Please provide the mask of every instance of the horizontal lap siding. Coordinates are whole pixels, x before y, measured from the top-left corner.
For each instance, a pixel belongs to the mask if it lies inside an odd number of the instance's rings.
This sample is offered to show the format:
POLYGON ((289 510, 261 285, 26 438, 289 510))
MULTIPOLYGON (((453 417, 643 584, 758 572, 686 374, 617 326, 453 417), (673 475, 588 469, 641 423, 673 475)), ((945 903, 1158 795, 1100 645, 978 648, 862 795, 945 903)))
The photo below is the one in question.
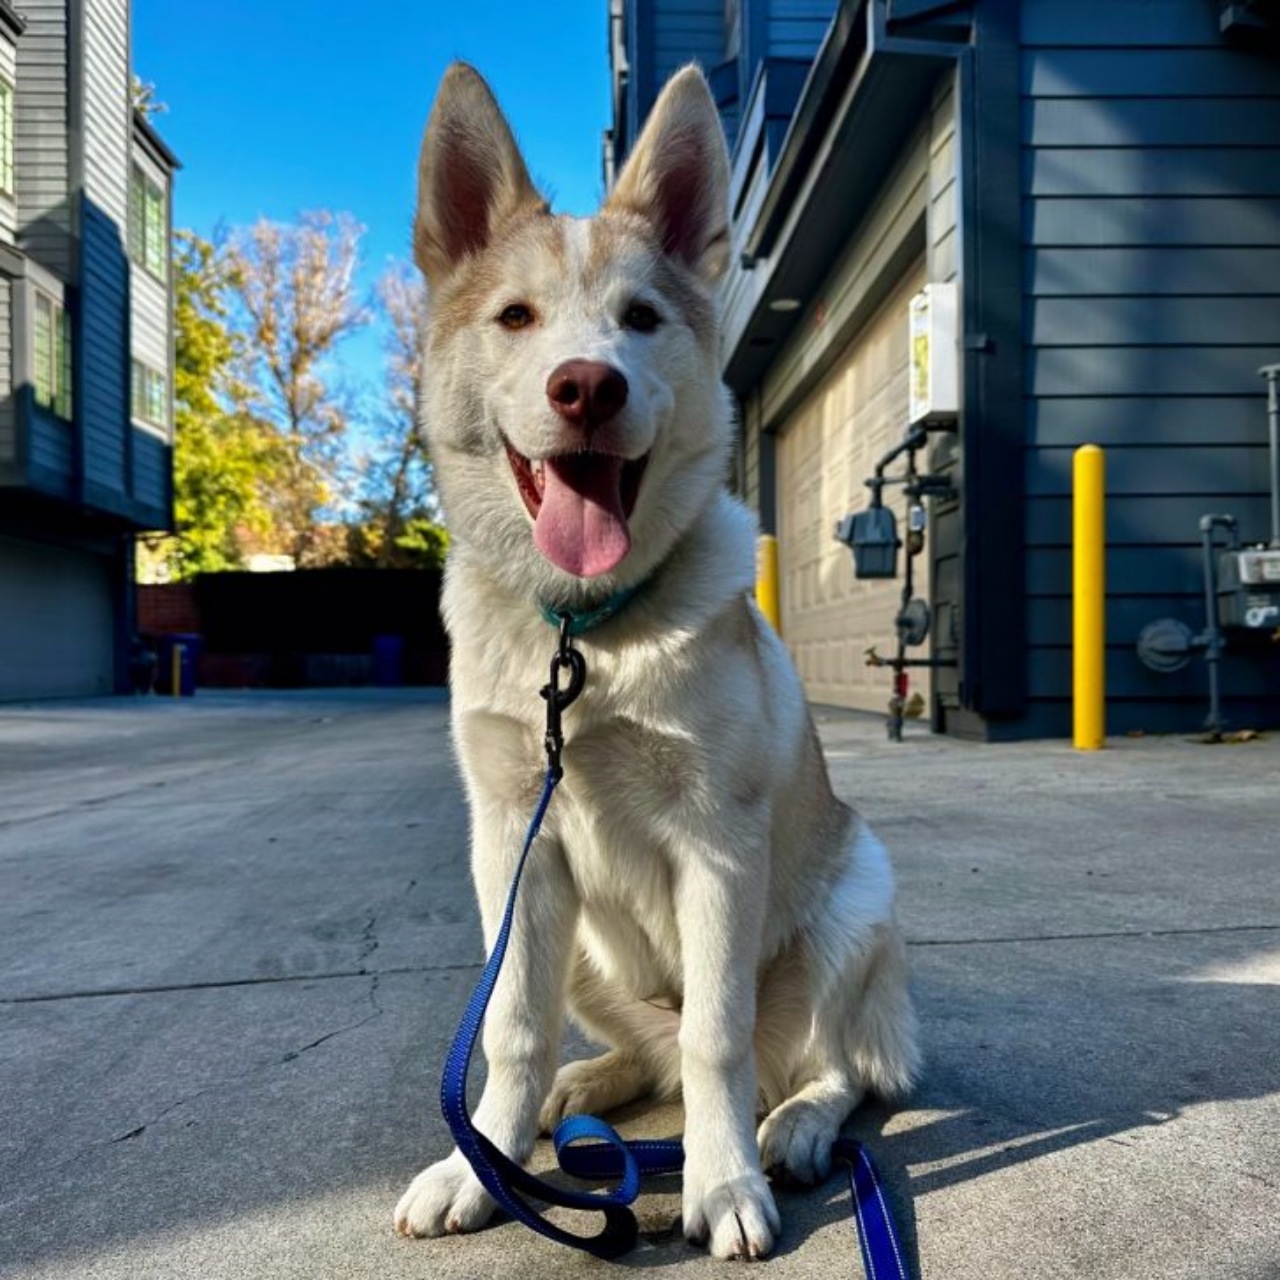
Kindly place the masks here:
POLYGON ((84 143, 84 202, 82 218, 82 258, 81 337, 84 353, 81 391, 86 480, 124 498, 131 492, 128 362, 130 328, 128 242, 128 187, 132 137, 128 88, 128 15, 125 0, 85 0, 84 57, 85 130, 84 143))
POLYGON ((129 492, 127 447, 129 426, 129 388, 127 378, 127 341, 129 329, 128 266, 118 226, 93 206, 86 203, 83 215, 83 239, 84 285, 81 304, 81 341, 85 345, 79 414, 84 434, 85 480, 123 496, 129 492))
POLYGON ((164 514, 167 522, 172 492, 172 446, 148 429, 132 428, 133 439, 131 453, 133 494, 136 500, 146 508, 164 514))
POLYGON ((767 56, 780 57, 811 58, 815 55, 824 38, 837 6, 834 0, 769 0, 766 28, 767 56))
POLYGON ((40 488, 57 492, 61 496, 71 496, 74 469, 72 425, 46 411, 33 411, 28 422, 28 457, 30 468, 40 475, 40 488))
POLYGON ((17 90, 14 151, 19 240, 21 247, 64 280, 72 278, 71 214, 69 191, 67 36, 67 0, 27 0, 21 8, 27 24, 17 46, 17 90))
POLYGON ((128 14, 126 0, 85 0, 84 86, 86 121, 84 144, 85 154, 84 174, 86 197, 119 226, 122 238, 126 236, 128 213, 128 184, 132 126, 130 104, 128 53, 128 14))
MULTIPOLYGON (((1134 640, 1147 621, 1173 615, 1198 631, 1204 624, 1197 520, 1208 511, 1234 514, 1248 539, 1268 536, 1265 401, 1257 367, 1280 359, 1280 62, 1227 45, 1216 30, 1216 6, 1196 0, 1024 0, 1022 84, 1027 439, 1029 681, 1032 699, 1066 732, 1070 691, 1070 475, 1073 448, 1091 441, 1107 446, 1109 728, 1195 728, 1205 712, 1205 674, 1200 662, 1174 677, 1149 674, 1136 659, 1134 640)), ((1226 665, 1236 721, 1280 719, 1280 670, 1272 657, 1233 651, 1226 665)))
MULTIPOLYGON (((134 262, 130 264, 131 294, 131 333, 132 355, 171 378, 172 340, 168 284, 149 272, 146 268, 134 262)), ((169 196, 170 190, 169 176, 138 147, 133 153, 133 162, 169 196)))
POLYGON ((654 0, 654 63, 655 85, 659 90, 673 72, 694 59, 708 70, 724 60, 725 54, 723 0, 654 0))
POLYGON ((132 356, 169 377, 172 342, 170 337, 168 292, 165 285, 136 263, 131 265, 132 356))

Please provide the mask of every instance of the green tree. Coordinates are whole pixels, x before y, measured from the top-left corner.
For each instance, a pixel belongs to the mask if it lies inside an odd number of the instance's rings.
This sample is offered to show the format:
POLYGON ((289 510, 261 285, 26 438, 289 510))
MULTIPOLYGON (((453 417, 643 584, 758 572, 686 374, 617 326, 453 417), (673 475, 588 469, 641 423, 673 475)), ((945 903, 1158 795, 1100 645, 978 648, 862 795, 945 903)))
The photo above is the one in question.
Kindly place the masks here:
POLYGON ((274 477, 288 460, 275 431, 244 409, 247 397, 235 378, 241 344, 228 321, 228 267, 212 244, 188 231, 178 231, 175 237, 174 268, 175 318, 175 416, 174 495, 176 535, 151 544, 150 555, 165 560, 169 577, 182 580, 201 573, 242 567, 247 551, 273 549, 277 538, 267 497, 274 477))

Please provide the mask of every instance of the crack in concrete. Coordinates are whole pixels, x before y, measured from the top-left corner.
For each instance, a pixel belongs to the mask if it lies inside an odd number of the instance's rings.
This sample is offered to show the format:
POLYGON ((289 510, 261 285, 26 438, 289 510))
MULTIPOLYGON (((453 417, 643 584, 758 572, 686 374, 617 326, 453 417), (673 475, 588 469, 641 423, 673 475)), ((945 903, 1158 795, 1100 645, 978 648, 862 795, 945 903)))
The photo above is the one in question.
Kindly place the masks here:
MULTIPOLYGON (((70 1000, 113 998, 307 982, 315 982, 370 977, 377 979, 393 976, 465 973, 483 969, 483 960, 463 963, 389 966, 374 970, 364 966, 355 969, 114 988, 89 989, 0 997, 0 1007, 70 1000)), ((970 947, 1082 941, 1136 939, 1280 932, 1280 924, 1255 924, 1048 934, 1011 935, 986 938, 909 938, 907 945, 914 948, 970 947)), ((371 916, 362 933, 362 961, 379 948, 373 932, 377 917, 371 916)))
MULTIPOLYGON (((375 1007, 374 1012, 355 1022, 326 1033, 295 1050, 286 1053, 274 1063, 267 1065, 284 1065, 297 1059, 314 1049, 337 1037, 363 1027, 383 1014, 381 1007, 375 1007)), ((375 986, 377 980, 375 975, 374 980, 375 986)))
POLYGON ((126 1131, 105 1139, 86 1144, 69 1157, 54 1166, 51 1172, 56 1172, 80 1160, 94 1151, 133 1140, 140 1137, 168 1116, 204 1096, 219 1090, 242 1084, 297 1059, 333 1039, 361 1028, 381 1017, 384 1011, 376 997, 381 974, 372 974, 367 996, 374 1010, 363 1018, 328 1032, 307 1043, 276 1058, 259 1063, 240 1074, 211 1084, 175 1100, 144 1122, 126 1131))
MULTIPOLYGON (((366 967, 304 974, 280 975, 119 988, 90 989, 16 996, 0 996, 0 1006, 54 1002, 65 1000, 109 998, 303 982, 312 982, 367 977, 442 974, 476 971, 484 967, 482 960, 458 964, 389 966, 374 971, 366 967)), ((1268 933, 1280 931, 1280 924, 1255 924, 1139 930, 1122 930, 1034 935, 1012 935, 987 938, 909 938, 907 946, 921 948, 1007 945, 1080 941, 1138 939, 1189 936, 1207 936, 1253 932, 1268 933)), ((362 961, 377 949, 378 943, 371 933, 376 923, 376 916, 371 916, 362 935, 362 961)))
POLYGON ((421 974, 471 972, 483 969, 483 960, 465 963, 441 965, 390 966, 373 971, 366 968, 290 975, 279 975, 119 988, 85 989, 71 991, 14 996, 0 996, 0 1006, 46 1003, 68 1000, 111 998, 276 985, 291 983, 421 974))

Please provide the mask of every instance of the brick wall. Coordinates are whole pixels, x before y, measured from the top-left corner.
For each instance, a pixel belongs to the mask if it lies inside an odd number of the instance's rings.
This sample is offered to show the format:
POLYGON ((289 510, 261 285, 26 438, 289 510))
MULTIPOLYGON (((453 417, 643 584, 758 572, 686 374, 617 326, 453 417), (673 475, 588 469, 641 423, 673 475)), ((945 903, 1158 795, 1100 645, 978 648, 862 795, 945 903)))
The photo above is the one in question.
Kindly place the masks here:
POLYGON ((189 583, 137 586, 137 628, 140 634, 154 636, 170 634, 197 633, 201 632, 201 623, 194 585, 189 583))

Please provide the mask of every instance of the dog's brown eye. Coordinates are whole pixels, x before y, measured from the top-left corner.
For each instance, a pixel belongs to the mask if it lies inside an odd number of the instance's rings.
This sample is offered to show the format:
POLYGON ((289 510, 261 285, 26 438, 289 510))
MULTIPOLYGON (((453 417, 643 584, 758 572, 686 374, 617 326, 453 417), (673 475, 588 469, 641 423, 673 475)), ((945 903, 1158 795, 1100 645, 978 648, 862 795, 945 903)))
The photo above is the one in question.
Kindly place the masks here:
POLYGON ((522 329, 533 323, 534 315, 530 307, 522 303, 516 303, 508 306, 499 314, 498 321, 503 327, 512 330, 522 329))
POLYGON ((655 308, 644 302, 632 302, 622 316, 622 323, 624 327, 643 333, 652 332, 659 326, 660 318, 655 308))

